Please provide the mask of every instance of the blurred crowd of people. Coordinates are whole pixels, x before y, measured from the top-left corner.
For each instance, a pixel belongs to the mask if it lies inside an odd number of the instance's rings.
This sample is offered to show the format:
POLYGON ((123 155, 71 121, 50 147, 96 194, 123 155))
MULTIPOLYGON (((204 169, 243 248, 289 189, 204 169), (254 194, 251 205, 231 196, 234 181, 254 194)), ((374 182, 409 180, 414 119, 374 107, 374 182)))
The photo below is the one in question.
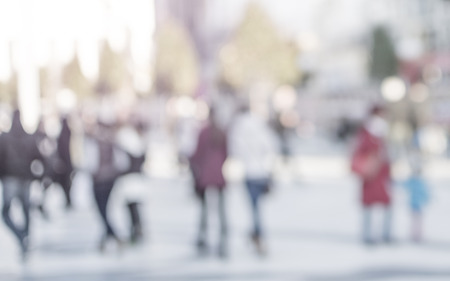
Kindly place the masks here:
MULTIPOLYGON (((3 189, 2 217, 5 223, 18 240, 23 258, 26 258, 29 247, 30 209, 35 206, 44 217, 48 217, 45 201, 45 193, 53 183, 63 189, 66 209, 73 208, 71 192, 75 175, 80 171, 88 173, 92 180, 92 193, 104 230, 97 246, 103 253, 112 241, 120 251, 127 242, 139 243, 144 237, 144 228, 140 210, 144 189, 149 188, 144 181, 137 182, 146 175, 144 167, 152 156, 148 146, 152 127, 144 120, 132 116, 119 121, 100 115, 84 119, 74 115, 61 115, 60 120, 60 130, 56 136, 47 135, 45 120, 41 121, 36 131, 29 135, 22 126, 20 111, 16 109, 12 114, 11 128, 0 135, 0 173, 3 189), (111 222, 108 206, 109 199, 118 180, 128 176, 125 197, 130 220, 129 238, 120 237, 111 222), (20 200, 25 220, 23 225, 17 224, 11 216, 11 203, 16 198, 20 200), (30 186, 35 181, 40 183, 42 192, 41 201, 33 206, 30 200, 30 186), (74 123, 81 121, 82 130, 75 133, 82 135, 81 148, 74 149, 74 123)), ((188 164, 192 177, 192 187, 198 201, 199 211, 198 234, 195 245, 200 254, 209 252, 208 223, 211 209, 208 205, 216 205, 220 236, 216 254, 223 258, 228 257, 228 219, 226 205, 227 182, 223 172, 226 160, 231 157, 240 161, 244 171, 244 185, 247 191, 252 220, 249 237, 258 255, 264 256, 267 252, 264 221, 261 215, 262 198, 271 191, 274 184, 273 167, 277 156, 283 153, 282 139, 268 119, 250 104, 244 103, 237 106, 228 115, 228 122, 224 122, 223 108, 217 103, 210 107, 207 119, 203 121, 191 144, 182 138, 190 129, 180 125, 178 139, 179 161, 188 164)), ((369 245, 379 242, 373 234, 373 206, 383 206, 384 220, 381 240, 387 243, 392 243, 392 191, 393 181, 387 139, 389 125, 385 117, 385 107, 376 104, 370 111, 368 116, 356 135, 356 144, 350 159, 351 169, 361 181, 362 227, 362 240, 369 245)), ((422 240, 422 210, 429 197, 427 184, 422 176, 420 152, 412 150, 410 160, 412 171, 409 179, 401 183, 409 193, 412 213, 412 238, 416 241, 422 240)))
MULTIPOLYGON (((29 246, 30 209, 35 206, 45 218, 49 218, 45 203, 45 195, 50 186, 54 184, 62 189, 67 210, 73 208, 71 193, 74 177, 78 171, 88 172, 92 177, 93 196, 100 216, 104 226, 104 235, 100 238, 99 248, 103 251, 108 240, 112 239, 122 246, 124 242, 117 235, 110 222, 107 209, 109 197, 117 179, 126 175, 140 172, 140 168, 145 160, 145 151, 136 154, 136 148, 130 152, 125 149, 118 137, 120 132, 131 125, 111 123, 100 118, 93 124, 83 124, 83 151, 77 151, 77 155, 82 152, 85 164, 75 167, 73 156, 74 152, 73 135, 71 127, 71 116, 61 116, 59 133, 54 137, 46 133, 44 120, 42 120, 34 133, 30 134, 25 131, 22 124, 20 111, 17 109, 12 113, 10 130, 0 135, 0 173, 3 189, 3 199, 2 212, 3 220, 18 240, 23 258, 26 258, 29 246), (10 212, 12 202, 15 198, 19 199, 23 212, 24 221, 23 225, 16 223, 10 212), (31 202, 30 193, 32 182, 39 182, 41 192, 38 202, 31 202)), ((130 201, 128 205, 132 225, 130 229, 130 239, 134 242, 142 238, 142 230, 141 221, 138 209, 138 202, 130 201)), ((141 137, 142 129, 139 124, 133 127, 135 136, 141 137)))
MULTIPOLYGON (((0 173, 3 189, 3 202, 2 213, 5 223, 16 237, 21 249, 22 257, 26 258, 29 247, 30 211, 34 206, 46 218, 50 218, 45 202, 47 190, 53 185, 60 187, 64 194, 64 205, 67 210, 74 208, 72 196, 73 179, 79 171, 90 175, 94 200, 104 229, 98 245, 100 251, 104 251, 112 241, 120 251, 125 245, 126 240, 118 235, 111 222, 108 207, 109 199, 118 179, 127 178, 125 195, 130 219, 129 242, 136 243, 141 241, 144 235, 140 207, 144 187, 146 181, 133 181, 133 177, 138 178, 146 177, 145 167, 150 149, 149 139, 151 134, 150 124, 135 116, 119 121, 107 114, 99 113, 95 116, 61 115, 58 135, 50 136, 47 132, 45 119, 41 120, 37 129, 32 133, 27 133, 22 124, 20 111, 17 109, 12 113, 10 130, 0 134, 0 173), (17 223, 11 213, 11 203, 16 197, 20 200, 25 220, 24 225, 17 223), (31 202, 29 193, 33 182, 39 182, 41 192, 39 202, 31 202), (82 136, 80 148, 78 135, 82 136)), ((253 220, 250 237, 258 254, 264 255, 265 251, 263 240, 264 231, 260 211, 260 198, 269 191, 272 181, 272 171, 273 159, 279 152, 279 142, 275 133, 264 117, 251 111, 248 106, 242 106, 235 112, 229 122, 223 122, 223 111, 212 106, 209 111, 207 119, 201 123, 200 129, 194 129, 194 144, 191 149, 183 149, 183 131, 179 137, 179 161, 188 163, 192 176, 192 185, 200 207, 199 229, 196 247, 200 253, 206 253, 209 247, 207 239, 209 210, 208 205, 213 204, 208 193, 217 193, 219 199, 217 204, 220 223, 220 243, 217 254, 221 257, 228 257, 227 235, 228 229, 225 196, 227 183, 223 173, 224 162, 232 155, 243 162, 246 171, 245 178, 253 220)))

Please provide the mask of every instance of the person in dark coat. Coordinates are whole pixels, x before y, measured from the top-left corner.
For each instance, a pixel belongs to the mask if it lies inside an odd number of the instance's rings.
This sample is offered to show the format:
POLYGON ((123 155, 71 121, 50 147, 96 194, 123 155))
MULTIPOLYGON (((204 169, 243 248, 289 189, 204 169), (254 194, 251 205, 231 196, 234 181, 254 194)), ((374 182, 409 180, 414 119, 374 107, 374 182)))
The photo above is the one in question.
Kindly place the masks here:
POLYGON ((371 110, 368 119, 360 131, 357 140, 357 145, 352 157, 352 169, 360 179, 362 187, 361 199, 364 210, 363 235, 363 241, 371 245, 374 241, 371 234, 372 208, 377 205, 381 205, 384 209, 385 215, 383 238, 384 242, 390 242, 391 238, 390 232, 391 218, 391 214, 390 205, 391 201, 390 194, 390 183, 391 179, 390 170, 390 162, 388 156, 385 138, 388 131, 388 123, 383 119, 384 109, 380 106, 374 106, 371 110))
POLYGON ((110 124, 100 123, 98 125, 98 130, 94 137, 97 144, 98 154, 98 166, 93 175, 93 184, 94 198, 100 215, 103 222, 105 231, 101 239, 99 247, 100 251, 104 251, 107 243, 111 239, 115 241, 120 248, 123 244, 122 240, 117 235, 110 222, 107 209, 110 196, 116 181, 123 173, 123 172, 119 170, 116 164, 115 153, 116 147, 114 141, 114 125, 110 124))
POLYGON ((219 127, 215 120, 213 112, 211 110, 209 122, 201 131, 198 140, 195 152, 190 159, 191 168, 193 173, 195 192, 200 203, 201 207, 201 212, 199 230, 197 245, 199 251, 204 252, 207 248, 207 191, 215 191, 218 195, 218 205, 220 224, 220 236, 219 255, 224 258, 227 253, 227 228, 224 191, 226 185, 222 170, 223 165, 227 157, 227 139, 225 134, 219 127))
POLYGON ((69 126, 67 117, 62 119, 62 128, 58 138, 57 139, 57 148, 58 164, 56 168, 55 166, 55 171, 53 180, 61 185, 65 195, 66 203, 66 208, 71 208, 72 204, 71 198, 70 194, 72 185, 72 178, 73 168, 70 150, 71 140, 71 131, 69 126))
POLYGON ((0 135, 0 174, 3 186, 3 199, 2 216, 5 223, 10 230, 14 233, 20 244, 22 257, 25 258, 28 248, 28 241, 30 218, 30 184, 38 175, 40 166, 42 171, 43 159, 39 151, 36 140, 33 136, 26 133, 20 121, 20 113, 17 109, 13 115, 11 128, 9 132, 0 135), (12 202, 16 198, 20 201, 24 215, 24 224, 22 228, 14 222, 10 214, 10 209, 12 202))

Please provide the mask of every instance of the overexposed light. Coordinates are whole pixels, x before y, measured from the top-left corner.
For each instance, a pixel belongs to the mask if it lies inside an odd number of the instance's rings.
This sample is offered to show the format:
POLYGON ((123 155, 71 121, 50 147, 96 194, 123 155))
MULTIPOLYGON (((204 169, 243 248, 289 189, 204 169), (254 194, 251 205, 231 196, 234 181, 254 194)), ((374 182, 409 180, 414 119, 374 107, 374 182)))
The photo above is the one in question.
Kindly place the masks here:
POLYGON ((292 86, 288 85, 283 85, 277 89, 273 97, 273 105, 274 109, 278 112, 285 111, 291 109, 296 106, 295 105, 297 100, 297 95, 295 90, 292 86))
POLYGON ((134 0, 134 5, 130 5, 126 2, 129 8, 124 12, 131 35, 131 55, 135 64, 139 65, 144 64, 148 64, 152 54, 152 37, 155 31, 156 25, 155 10, 154 1, 142 0, 134 0))
POLYGON ((147 69, 139 69, 135 71, 134 76, 134 88, 140 93, 147 93, 150 91, 151 85, 151 80, 150 71, 147 69))
POLYGON ((74 58, 75 52, 75 40, 67 39, 62 40, 61 38, 61 40, 57 40, 55 46, 56 51, 55 54, 57 61, 63 64, 67 64, 74 58))
POLYGON ((50 43, 42 40, 37 41, 39 42, 35 42, 33 47, 35 63, 41 68, 45 67, 49 64, 51 55, 50 50, 50 43))
POLYGON ((316 34, 314 33, 303 33, 298 37, 297 42, 298 47, 304 52, 311 52, 317 50, 319 47, 319 40, 316 34))
POLYGON ((402 79, 401 79, 397 77, 389 77, 385 79, 384 79, 381 86, 381 92, 384 99, 390 102, 397 102, 404 98, 404 97, 406 93, 406 88, 405 84, 402 79))
POLYGON ((112 19, 111 20, 110 25, 107 32, 107 38, 109 46, 111 46, 111 49, 115 52, 119 53, 123 52, 126 46, 127 42, 127 35, 125 27, 119 22, 112 19))
POLYGON ((37 67, 34 63, 32 45, 25 38, 19 43, 17 44, 16 49, 18 57, 18 103, 24 128, 28 133, 32 133, 37 127, 40 115, 40 93, 39 72, 37 67))
POLYGON ((6 42, 2 44, 0 44, 0 62, 3 62, 1 63, 0 64, 0 82, 6 82, 11 78, 12 74, 10 52, 8 44, 6 42))
POLYGON ((59 134, 61 130, 61 121, 58 115, 56 114, 51 114, 45 118, 44 127, 45 132, 48 136, 53 137, 57 137, 59 134))
POLYGON ((429 96, 429 90, 428 86, 422 83, 417 83, 411 86, 409 96, 412 101, 416 103, 421 103, 425 101, 429 96))
POLYGON ((447 148, 447 138, 445 130, 438 126, 433 125, 425 128, 420 132, 419 138, 421 147, 424 151, 435 154, 441 154, 445 152, 447 148))
POLYGON ((175 107, 177 115, 178 116, 184 118, 192 117, 195 116, 196 112, 196 103, 191 97, 185 96, 181 96, 183 97, 179 97, 176 101, 175 107))
POLYGON ((76 106, 77 102, 76 94, 71 90, 69 89, 63 89, 57 94, 56 99, 58 108, 61 113, 66 114, 67 114, 74 110, 76 106))
POLYGON ((93 38, 84 38, 77 41, 77 53, 80 66, 83 75, 87 78, 91 80, 95 80, 97 78, 99 70, 99 48, 98 41, 93 38))
POLYGON ((202 121, 208 119, 210 111, 210 109, 208 105, 205 101, 199 100, 198 100, 196 104, 197 108, 196 109, 196 114, 195 116, 197 119, 202 121))
POLYGON ((245 175, 245 168, 242 162, 237 159, 230 157, 225 161, 225 162, 222 168, 223 175, 227 182, 238 182, 244 179, 245 175))
POLYGON ((24 25, 26 21, 26 18, 20 16, 23 9, 23 5, 22 1, 12 1, 4 0, 0 2, 1 6, 0 7, 0 40, 5 41, 11 40, 16 41, 22 32, 24 25))

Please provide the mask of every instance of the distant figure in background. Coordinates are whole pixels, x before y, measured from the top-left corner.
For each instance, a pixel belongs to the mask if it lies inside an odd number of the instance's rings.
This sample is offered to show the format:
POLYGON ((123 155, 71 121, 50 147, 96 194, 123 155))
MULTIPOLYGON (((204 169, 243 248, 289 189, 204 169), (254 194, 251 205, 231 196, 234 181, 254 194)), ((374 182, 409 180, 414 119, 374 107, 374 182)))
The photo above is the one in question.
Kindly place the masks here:
POLYGON ((72 162, 70 149, 71 143, 71 130, 68 121, 67 117, 63 117, 61 123, 62 121, 61 131, 57 139, 57 146, 58 164, 55 168, 53 180, 61 185, 65 195, 66 203, 66 208, 72 208, 72 203, 70 194, 72 185, 72 180, 73 166, 72 162))
POLYGON ((390 162, 388 156, 387 147, 385 139, 388 133, 388 124, 383 117, 384 115, 384 108, 377 105, 370 110, 369 116, 359 133, 357 140, 356 148, 352 156, 351 165, 352 171, 361 179, 362 187, 363 223, 363 241, 368 244, 373 244, 375 241, 372 236, 371 226, 372 224, 372 210, 375 205, 381 205, 384 209, 384 226, 382 239, 386 242, 391 242, 391 212, 390 183, 391 179, 390 170, 390 162))
POLYGON ((218 207, 220 223, 220 234, 219 257, 227 257, 227 226, 225 204, 225 197, 224 192, 226 183, 222 172, 222 168, 227 156, 227 139, 225 134, 219 127, 216 121, 215 116, 211 110, 208 124, 201 130, 198 140, 195 152, 190 159, 190 163, 194 178, 195 192, 201 205, 200 221, 197 245, 199 251, 204 253, 207 249, 207 202, 207 191, 216 191, 218 195, 218 207))
POLYGON ((253 220, 253 228, 251 234, 251 238, 259 255, 264 255, 266 251, 262 239, 264 233, 261 221, 260 212, 260 200, 263 195, 268 193, 270 189, 272 180, 272 173, 275 156, 280 153, 280 145, 275 133, 258 113, 249 112, 249 109, 245 107, 240 115, 235 120, 231 128, 229 141, 231 155, 237 158, 243 163, 245 170, 245 181, 249 196, 252 210, 253 220))
POLYGON ((43 119, 41 119, 38 124, 37 130, 35 131, 33 135, 36 141, 41 154, 44 159, 44 173, 40 181, 41 183, 41 190, 40 197, 34 202, 35 206, 40 212, 45 219, 49 219, 49 216, 45 207, 45 201, 46 195, 48 188, 52 185, 52 181, 51 177, 53 168, 52 169, 53 156, 56 146, 49 136, 46 133, 43 119))
POLYGON ((3 219, 6 224, 14 234, 20 243, 22 258, 25 258, 28 250, 28 241, 30 218, 30 184, 38 175, 32 171, 38 166, 37 161, 44 162, 39 151, 35 137, 26 133, 20 121, 20 113, 17 109, 13 115, 11 128, 9 132, 0 135, 0 173, 3 186, 3 200, 2 215, 3 219), (12 221, 10 213, 11 204, 14 198, 19 199, 24 215, 24 224, 22 228, 12 221))
POLYGON ((427 184, 422 175, 422 168, 419 162, 413 162, 411 166, 412 166, 412 172, 410 177, 406 181, 404 185, 409 195, 410 200, 409 201, 412 214, 412 218, 411 239, 415 242, 421 242, 423 237, 422 224, 422 219, 423 207, 428 203, 429 199, 429 189, 427 184))

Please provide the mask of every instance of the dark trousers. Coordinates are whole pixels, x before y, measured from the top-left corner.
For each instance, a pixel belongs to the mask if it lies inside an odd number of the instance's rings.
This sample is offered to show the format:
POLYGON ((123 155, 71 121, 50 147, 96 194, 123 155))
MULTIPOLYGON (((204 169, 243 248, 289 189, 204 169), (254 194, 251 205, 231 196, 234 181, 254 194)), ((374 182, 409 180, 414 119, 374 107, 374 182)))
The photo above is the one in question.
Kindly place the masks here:
POLYGON ((14 234, 23 247, 24 239, 29 235, 30 209, 30 186, 31 182, 30 180, 22 179, 15 177, 8 177, 10 176, 2 178, 3 190, 3 199, 2 216, 4 221, 7 226, 14 234), (16 225, 11 218, 10 213, 10 209, 12 202, 15 197, 20 201, 24 216, 24 225, 22 228, 16 225))
POLYGON ((56 175, 55 180, 61 187, 63 189, 66 201, 66 206, 71 208, 72 204, 71 198, 70 194, 72 185, 72 172, 70 171, 56 175))
POLYGON ((108 181, 94 182, 94 189, 93 187, 94 193, 95 201, 104 224, 105 230, 105 237, 112 237, 117 238, 116 234, 111 225, 108 218, 107 206, 109 198, 115 182, 113 179, 108 181))
MULTIPOLYGON (((201 210, 200 214, 199 235, 198 233, 199 242, 205 242, 207 237, 208 221, 208 205, 206 193, 206 188, 196 188, 196 193, 198 198, 200 202, 201 210)), ((225 199, 224 190, 221 188, 217 189, 218 193, 218 211, 220 226, 220 241, 221 247, 225 247, 227 239, 227 223, 225 205, 225 199)))
POLYGON ((130 217, 131 226, 130 227, 130 238, 131 242, 136 242, 142 239, 143 234, 142 223, 140 214, 139 209, 139 203, 137 202, 129 202, 127 205, 130 217))
POLYGON ((260 213, 260 199, 262 195, 266 192, 269 180, 267 179, 246 179, 246 185, 248 192, 250 200, 252 211, 253 223, 252 236, 256 238, 260 238, 263 232, 260 213))

